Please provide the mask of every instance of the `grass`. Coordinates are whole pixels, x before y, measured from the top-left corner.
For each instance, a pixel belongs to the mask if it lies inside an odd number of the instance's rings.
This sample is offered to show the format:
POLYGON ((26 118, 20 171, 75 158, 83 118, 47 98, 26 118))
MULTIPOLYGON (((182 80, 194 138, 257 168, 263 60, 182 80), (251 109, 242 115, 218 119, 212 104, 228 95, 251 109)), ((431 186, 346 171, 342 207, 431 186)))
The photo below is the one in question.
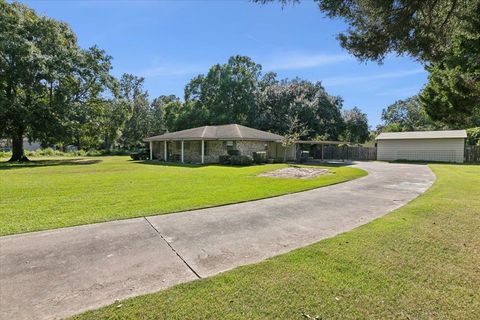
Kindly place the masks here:
POLYGON ((280 195, 328 185, 345 181, 367 175, 363 170, 345 167, 329 167, 330 173, 311 179, 281 179, 257 177, 258 173, 287 166, 283 164, 276 164, 246 167, 161 165, 154 162, 131 162, 128 157, 96 157, 94 158, 43 159, 24 164, 12 164, 0 161, 0 235, 4 235, 127 218, 166 213, 225 204, 280 195))
POLYGON ((305 319, 317 317, 321 319, 478 319, 480 314, 480 166, 442 165, 430 165, 437 176, 437 180, 430 190, 407 205, 381 218, 351 231, 298 250, 270 259, 258 264, 241 267, 214 277, 176 286, 165 291, 133 298, 93 311, 76 316, 76 320, 89 319, 305 319))

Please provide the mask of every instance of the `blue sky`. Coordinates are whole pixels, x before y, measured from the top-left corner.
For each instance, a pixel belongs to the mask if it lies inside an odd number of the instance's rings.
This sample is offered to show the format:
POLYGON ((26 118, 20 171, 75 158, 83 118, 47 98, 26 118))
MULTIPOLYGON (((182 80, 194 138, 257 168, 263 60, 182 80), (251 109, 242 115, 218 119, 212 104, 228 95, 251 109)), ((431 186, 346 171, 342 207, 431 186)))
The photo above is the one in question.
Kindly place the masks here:
POLYGON ((360 63, 341 48, 335 36, 347 27, 342 21, 325 18, 313 2, 305 2, 299 5, 282 7, 278 4, 259 5, 246 1, 101 1, 71 1, 22 1, 37 12, 69 23, 75 32, 82 47, 97 45, 113 57, 113 73, 118 76, 125 72, 145 77, 145 86, 152 98, 162 94, 175 94, 183 98, 183 87, 192 77, 200 73, 206 73, 212 64, 226 62, 229 57, 237 54, 249 56, 262 65, 265 71, 276 71, 280 79, 298 77, 314 81, 321 81, 330 94, 341 96, 344 100, 344 110, 357 106, 367 113, 372 128, 380 123, 381 109, 398 100, 416 94, 426 82, 426 73, 420 64, 407 57, 389 56, 381 66, 376 63, 360 63))

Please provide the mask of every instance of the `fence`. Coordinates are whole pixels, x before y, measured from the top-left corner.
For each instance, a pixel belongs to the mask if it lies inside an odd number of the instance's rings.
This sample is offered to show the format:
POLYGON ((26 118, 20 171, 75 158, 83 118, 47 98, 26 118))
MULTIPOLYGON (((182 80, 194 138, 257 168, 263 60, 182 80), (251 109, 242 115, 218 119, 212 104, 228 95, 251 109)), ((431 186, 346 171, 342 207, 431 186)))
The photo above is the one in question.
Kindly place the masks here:
POLYGON ((377 154, 377 149, 374 147, 350 146, 324 146, 324 159, 338 159, 361 160, 376 160, 377 154))
POLYGON ((466 146, 465 149, 465 162, 468 163, 480 162, 480 146, 466 146))

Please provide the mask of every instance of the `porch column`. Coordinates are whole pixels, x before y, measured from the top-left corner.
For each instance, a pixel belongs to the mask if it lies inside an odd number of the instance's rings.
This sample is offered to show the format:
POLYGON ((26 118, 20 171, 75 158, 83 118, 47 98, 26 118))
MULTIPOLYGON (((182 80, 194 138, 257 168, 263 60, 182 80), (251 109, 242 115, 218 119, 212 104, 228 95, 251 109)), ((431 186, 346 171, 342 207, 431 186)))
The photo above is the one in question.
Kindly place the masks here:
POLYGON ((201 140, 201 163, 204 164, 204 140, 201 140))
POLYGON ((182 140, 181 143, 181 162, 184 163, 184 140, 182 140))
POLYGON ((164 161, 167 161, 167 142, 165 139, 164 144, 164 161))
POLYGON ((321 146, 322 154, 322 162, 324 159, 324 145, 322 142, 321 146))
POLYGON ((153 142, 151 141, 149 142, 150 152, 150 160, 153 160, 153 142))

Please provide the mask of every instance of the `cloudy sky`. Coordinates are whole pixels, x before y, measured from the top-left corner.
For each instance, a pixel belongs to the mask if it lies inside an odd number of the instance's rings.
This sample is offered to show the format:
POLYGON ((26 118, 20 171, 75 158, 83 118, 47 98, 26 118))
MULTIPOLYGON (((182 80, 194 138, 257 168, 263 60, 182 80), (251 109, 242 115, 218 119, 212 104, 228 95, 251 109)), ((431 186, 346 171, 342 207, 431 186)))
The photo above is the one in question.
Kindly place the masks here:
POLYGON ((321 81, 329 93, 343 97, 345 110, 357 106, 367 113, 372 127, 380 123, 381 110, 395 101, 416 94, 426 82, 426 73, 421 65, 407 57, 389 56, 381 66, 373 62, 365 64, 357 61, 339 46, 336 35, 347 27, 341 21, 325 18, 313 2, 305 2, 298 5, 282 7, 277 4, 260 5, 245 1, 180 1, 110 1, 106 0, 62 1, 38 1, 22 1, 40 13, 69 23, 77 35, 81 46, 86 47, 97 45, 113 57, 113 73, 118 76, 125 72, 145 76, 145 84, 151 98, 164 94, 175 94, 183 98, 183 87, 192 77, 200 73, 206 73, 212 64, 226 62, 229 56, 238 54, 249 56, 262 65, 264 71, 276 71, 280 79, 298 77, 314 81, 321 81))

